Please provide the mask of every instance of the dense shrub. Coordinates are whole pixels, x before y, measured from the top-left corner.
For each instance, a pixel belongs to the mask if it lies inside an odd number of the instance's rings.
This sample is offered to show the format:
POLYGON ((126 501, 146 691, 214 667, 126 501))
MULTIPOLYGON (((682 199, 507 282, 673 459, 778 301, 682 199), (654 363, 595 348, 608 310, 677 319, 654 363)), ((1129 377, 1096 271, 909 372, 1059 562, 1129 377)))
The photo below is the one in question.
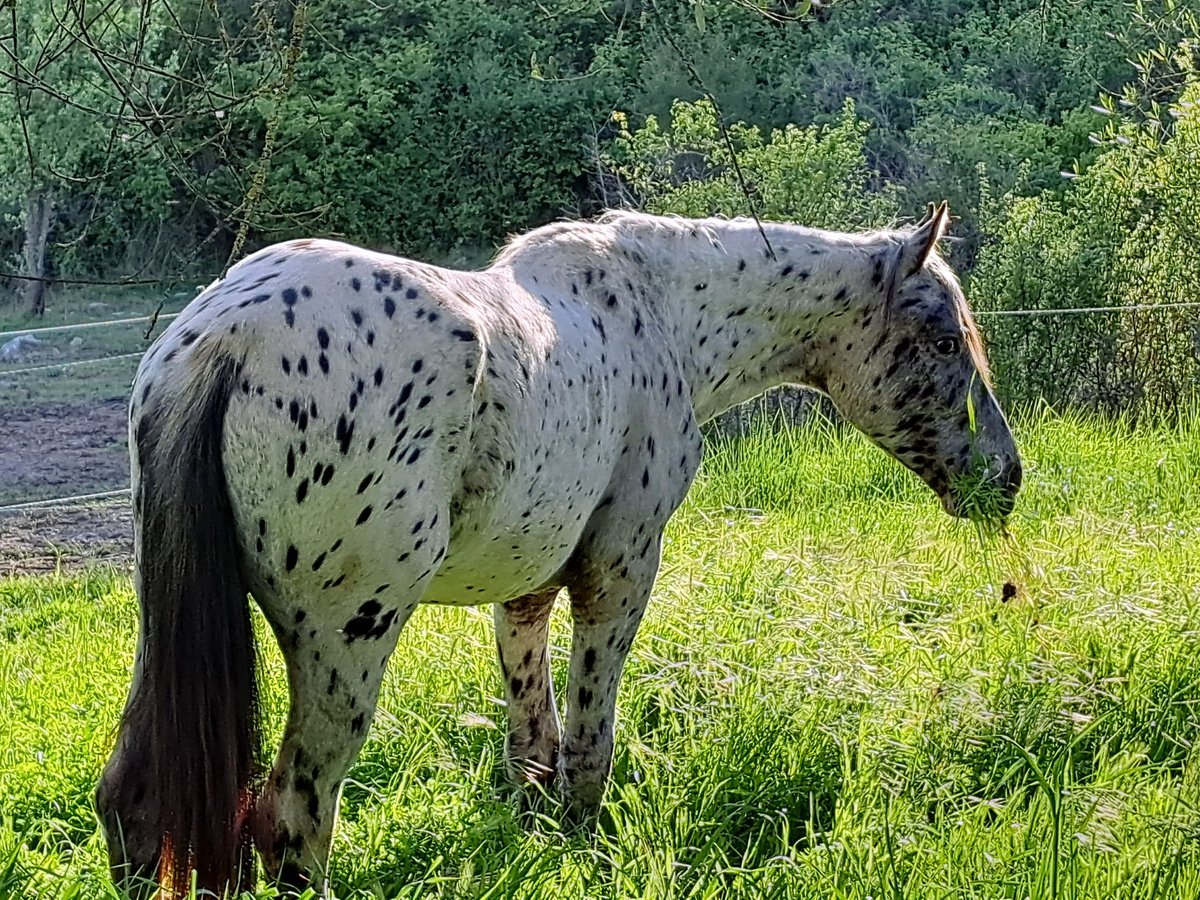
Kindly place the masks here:
MULTIPOLYGON (((870 127, 865 147, 870 193, 887 189, 905 212, 915 213, 931 198, 947 197, 962 218, 960 257, 969 261, 975 245, 981 162, 990 193, 1051 186, 1056 172, 1088 150, 1079 111, 1094 100, 1097 85, 1114 89, 1129 77, 1128 47, 1103 35, 1126 32, 1131 8, 1097 0, 1055 6, 1031 0, 998 0, 880 6, 856 0, 822 4, 728 0, 591 0, 566 6, 522 0, 497 6, 478 0, 422 0, 412 3, 312 0, 304 4, 305 40, 291 83, 283 76, 298 5, 245 2, 106 7, 88 33, 102 54, 71 42, 57 55, 42 51, 60 44, 64 0, 52 0, 53 9, 21 4, 18 25, 25 67, 37 70, 40 88, 17 91, 33 125, 35 176, 27 177, 28 153, 19 129, 0 134, 0 208, 6 215, 0 246, 16 247, 29 187, 45 188, 62 200, 52 239, 53 264, 64 272, 165 264, 151 256, 171 249, 184 261, 199 251, 209 266, 222 260, 240 226, 249 226, 249 248, 271 239, 313 233, 333 234, 422 256, 443 257, 457 245, 484 248, 545 219, 596 210, 595 153, 612 135, 611 110, 626 109, 634 131, 651 115, 669 129, 674 101, 701 99, 698 77, 719 101, 722 117, 770 131, 791 124, 840 126, 847 98, 870 127), (279 126, 263 198, 246 203, 272 122, 279 126), (132 104, 109 81, 120 80, 132 104)), ((13 97, 0 91, 0 116, 14 119, 13 97)))
POLYGON ((639 202, 653 212, 691 216, 760 214, 764 219, 801 222, 815 227, 848 228, 882 224, 896 213, 893 191, 868 192, 867 185, 872 175, 864 156, 868 124, 855 116, 853 104, 847 101, 837 125, 801 128, 791 124, 764 137, 760 128, 736 122, 728 128, 729 146, 719 128, 716 111, 709 101, 677 102, 672 106, 670 127, 665 127, 652 115, 642 127, 631 130, 625 115, 617 114, 619 129, 607 161, 639 202), (745 185, 740 182, 728 148, 733 148, 745 185))
POLYGON ((1193 73, 1180 101, 1170 106, 1171 129, 1165 133, 1156 123, 1124 123, 1109 130, 1111 146, 1095 164, 1080 172, 1064 195, 1048 192, 1025 198, 1008 196, 993 206, 995 242, 985 250, 969 286, 979 304, 995 310, 1073 308, 1099 306, 1128 307, 1127 311, 1035 317, 997 317, 987 324, 1000 385, 1010 396, 1103 407, 1110 410, 1171 411, 1200 385, 1200 308, 1169 305, 1197 303, 1196 285, 1200 283, 1200 259, 1194 251, 1200 230, 1200 185, 1196 177, 1200 148, 1200 82, 1193 73))
MULTIPOLYGON (((591 0, 567 5, 518 0, 498 6, 479 0, 250 2, 111 5, 98 12, 84 42, 61 42, 66 0, 17 5, 19 77, 0 78, 0 118, 29 126, 0 129, 0 269, 20 269, 23 231, 37 200, 54 201, 48 251, 50 276, 106 276, 220 269, 242 229, 246 252, 271 240, 321 233, 432 260, 479 261, 510 232, 617 203, 688 214, 750 212, 717 122, 724 121, 760 214, 820 226, 855 229, 918 213, 929 200, 948 199, 957 216, 951 260, 966 273, 984 253, 970 287, 976 304, 998 310, 1186 301, 1195 279, 1194 96, 1179 93, 1194 73, 1195 14, 1172 0, 1080 0, 1066 5, 1026 0, 936 0, 919 4, 718 0, 591 0), (1097 94, 1110 97, 1110 127, 1092 142, 1097 94), (288 62, 289 41, 305 35, 294 66, 288 62), (262 197, 252 196, 265 159, 262 197)), ((987 320, 1000 389, 1011 397, 1160 410, 1195 385, 1196 317, 1181 310, 987 320)))
MULTIPOLYGON (((141 130, 118 121, 121 98, 99 78, 95 61, 78 45, 45 45, 58 27, 64 11, 41 4, 12 5, 12 49, 0 69, 0 199, 0 269, 19 269, 27 212, 35 199, 50 204, 54 210, 49 236, 55 245, 50 268, 80 274, 110 272, 123 266, 130 244, 148 241, 169 215, 168 201, 174 192, 161 162, 130 134, 141 130)), ((138 9, 121 3, 107 9, 102 22, 93 22, 88 37, 99 52, 115 53, 120 34, 137 30, 138 9)), ((162 79, 151 75, 143 86, 153 94, 161 89, 162 79)), ((150 25, 145 38, 154 41, 159 31, 150 25)))
POLYGON ((285 102, 263 210, 272 237, 295 230, 288 213, 311 210, 304 227, 392 248, 414 255, 442 254, 459 246, 488 246, 511 232, 558 217, 574 203, 587 162, 587 142, 604 87, 599 79, 534 78, 530 60, 555 69, 550 57, 556 38, 531 4, 505 6, 476 2, 428 2, 380 11, 376 4, 318 3, 312 15, 327 24, 330 41, 311 44, 294 89, 285 102))

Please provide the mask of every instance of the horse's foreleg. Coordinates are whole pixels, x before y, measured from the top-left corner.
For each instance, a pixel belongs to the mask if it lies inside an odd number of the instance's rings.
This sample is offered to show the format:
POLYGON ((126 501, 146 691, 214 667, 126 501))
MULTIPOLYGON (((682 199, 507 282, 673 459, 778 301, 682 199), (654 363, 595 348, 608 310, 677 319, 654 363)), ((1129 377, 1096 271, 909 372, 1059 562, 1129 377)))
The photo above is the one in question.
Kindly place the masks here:
POLYGON ((610 773, 613 754, 616 694, 624 664, 647 604, 658 565, 658 539, 651 540, 643 557, 628 564, 588 563, 580 581, 569 586, 574 629, 570 665, 565 732, 559 761, 567 801, 574 815, 586 817, 598 811, 610 773))
POLYGON ((283 740, 274 767, 255 808, 255 842, 262 856, 268 879, 285 889, 299 892, 311 886, 321 892, 326 877, 331 839, 336 818, 342 782, 367 737, 386 663, 415 604, 385 609, 376 603, 363 605, 348 627, 313 621, 320 616, 295 616, 299 624, 280 634, 288 669, 291 705, 283 740))
POLYGON ((548 654, 548 622, 559 588, 554 588, 524 596, 494 607, 494 616, 497 648, 507 704, 508 728, 506 743, 506 766, 510 780, 517 785, 552 783, 555 775, 561 729, 555 702, 548 654))

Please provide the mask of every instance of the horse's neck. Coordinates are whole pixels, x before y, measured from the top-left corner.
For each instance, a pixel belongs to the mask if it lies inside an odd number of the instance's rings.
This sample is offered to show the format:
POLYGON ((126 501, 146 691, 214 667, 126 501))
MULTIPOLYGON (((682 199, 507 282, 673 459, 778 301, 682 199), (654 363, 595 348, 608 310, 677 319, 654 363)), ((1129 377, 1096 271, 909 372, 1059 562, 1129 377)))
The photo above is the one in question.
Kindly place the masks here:
MULTIPOLYGON (((516 240, 498 257, 496 266, 511 270, 512 276, 534 296, 551 285, 598 310, 621 309, 621 294, 639 304, 646 320, 662 324, 653 332, 666 334, 687 382, 700 422, 773 386, 790 382, 823 388, 835 356, 830 350, 848 329, 857 328, 880 302, 878 259, 884 237, 860 236, 764 224, 772 256, 754 222, 713 220, 695 222, 634 215, 599 224, 563 224, 548 226, 516 240)), ((652 329, 634 331, 648 339, 652 329)))
POLYGON ((691 392, 698 420, 705 420, 776 385, 793 382, 823 388, 830 359, 829 347, 862 317, 860 307, 878 292, 865 289, 871 278, 872 256, 861 240, 833 233, 767 226, 773 259, 753 222, 709 223, 716 245, 705 233, 680 239, 659 256, 664 309, 691 392))

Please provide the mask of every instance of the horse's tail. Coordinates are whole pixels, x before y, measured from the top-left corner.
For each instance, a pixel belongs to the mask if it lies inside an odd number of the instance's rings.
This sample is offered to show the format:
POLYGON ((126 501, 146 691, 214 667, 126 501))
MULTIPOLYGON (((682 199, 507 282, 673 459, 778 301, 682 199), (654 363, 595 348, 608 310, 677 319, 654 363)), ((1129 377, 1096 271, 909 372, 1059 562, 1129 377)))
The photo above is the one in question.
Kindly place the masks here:
MULTIPOLYGON (((217 893, 252 883, 254 875, 249 825, 259 747, 256 651, 240 551, 221 453, 227 406, 241 367, 217 341, 202 339, 172 365, 169 378, 156 381, 136 423, 131 423, 131 449, 137 456, 134 486, 142 631, 135 685, 124 721, 145 765, 142 811, 161 835, 159 881, 185 894, 195 868, 198 887, 217 893)), ((154 377, 140 374, 135 390, 154 377)))

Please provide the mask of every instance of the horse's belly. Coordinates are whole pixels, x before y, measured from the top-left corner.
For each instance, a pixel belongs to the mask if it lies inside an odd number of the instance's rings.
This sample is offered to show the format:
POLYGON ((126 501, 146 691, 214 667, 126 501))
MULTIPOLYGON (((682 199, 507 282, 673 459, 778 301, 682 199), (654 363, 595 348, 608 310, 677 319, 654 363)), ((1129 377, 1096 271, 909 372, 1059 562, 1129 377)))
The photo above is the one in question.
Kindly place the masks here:
POLYGON ((463 605, 507 601, 547 586, 573 555, 588 522, 611 483, 614 466, 623 445, 626 382, 615 379, 618 358, 613 350, 614 375, 595 370, 585 344, 559 346, 535 374, 517 382, 525 387, 517 390, 491 379, 476 389, 476 398, 484 401, 476 410, 471 433, 473 453, 464 463, 463 481, 452 508, 450 540, 446 557, 423 596, 424 602, 463 605))
POLYGON ((547 584, 567 560, 569 553, 552 559, 540 559, 525 555, 517 559, 507 558, 491 553, 468 553, 454 555, 433 578, 422 598, 423 603, 455 605, 474 605, 501 602, 527 594, 547 584))
POLYGON ((572 484, 567 488, 534 493, 510 486, 506 496, 519 498, 519 502, 501 502, 472 512, 465 521, 456 522, 445 561, 438 570, 423 597, 423 602, 464 605, 507 601, 543 587, 560 572, 573 553, 591 513, 606 487, 606 479, 596 472, 594 483, 572 484))

